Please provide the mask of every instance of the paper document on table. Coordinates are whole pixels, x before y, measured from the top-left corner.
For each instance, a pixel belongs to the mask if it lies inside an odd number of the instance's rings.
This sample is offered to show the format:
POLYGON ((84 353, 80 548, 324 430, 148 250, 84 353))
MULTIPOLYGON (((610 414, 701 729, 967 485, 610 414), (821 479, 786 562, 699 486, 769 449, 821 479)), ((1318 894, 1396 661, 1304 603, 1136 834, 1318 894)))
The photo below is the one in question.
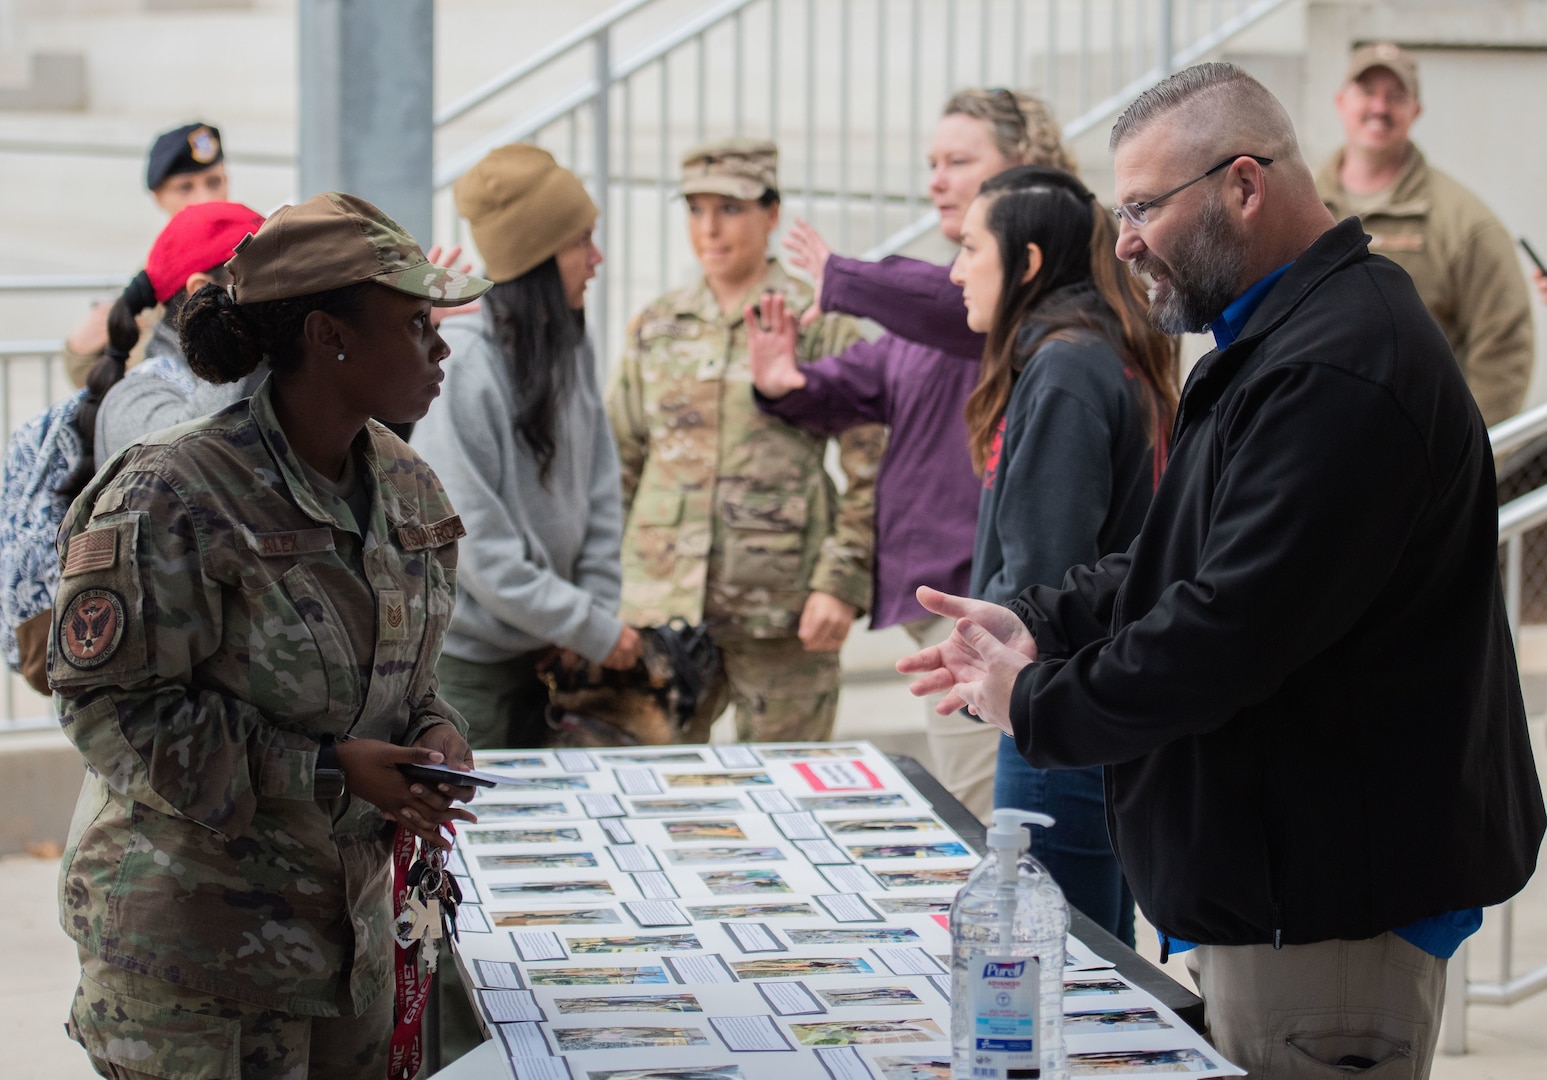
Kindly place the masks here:
POLYGON ((755 768, 763 764, 757 754, 747 745, 721 745, 714 748, 717 756, 722 767, 730 769, 755 768))
POLYGON ((513 931, 512 936, 521 960, 529 962, 568 959, 568 955, 556 934, 552 932, 513 931))
POLYGON ((736 978, 720 954, 705 954, 699 955, 683 954, 663 957, 663 961, 677 981, 684 985, 726 983, 737 982, 736 978))
POLYGON ((546 1017, 537 1005, 532 990, 485 989, 479 991, 479 999, 491 1021, 498 1023, 525 1021, 544 1021, 546 1017))
POLYGON ((661 794, 664 790, 655 771, 648 767, 630 767, 614 769, 618 785, 623 794, 634 796, 661 794))
POLYGON ((503 962, 478 959, 473 961, 475 986, 486 988, 511 989, 521 989, 525 987, 518 965, 512 962, 503 962))
MULTIPOLYGON (((855 1048, 851 1046, 818 1048, 814 1052, 832 1080, 873 1080, 873 1075, 855 1048)), ((918 1077, 928 1077, 935 1074, 919 1072, 918 1077)))
POLYGON ((508 1060, 531 1058, 552 1057, 552 1052, 545 1038, 539 1023, 533 1022, 518 1022, 506 1024, 496 1024, 495 1028, 506 1049, 508 1060))
POLYGON ((517 1080, 574 1080, 573 1074, 563 1057, 539 1057, 507 1058, 517 1080))
POLYGON ((821 1014, 827 1012, 826 1008, 801 981, 759 981, 754 984, 758 991, 779 1016, 787 1016, 821 1014))
POLYGON ((710 1016, 710 1024, 732 1052, 778 1051, 793 1051, 793 1047, 771 1016, 763 1015, 745 1016, 710 1016))

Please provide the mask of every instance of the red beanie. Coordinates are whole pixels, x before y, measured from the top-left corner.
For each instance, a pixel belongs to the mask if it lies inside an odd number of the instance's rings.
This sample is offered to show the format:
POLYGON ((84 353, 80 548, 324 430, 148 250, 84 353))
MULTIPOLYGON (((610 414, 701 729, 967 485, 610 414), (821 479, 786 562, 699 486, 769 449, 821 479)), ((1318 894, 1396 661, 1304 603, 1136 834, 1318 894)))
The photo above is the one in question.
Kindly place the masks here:
POLYGON ((186 285, 188 277, 222 265, 233 257, 233 250, 247 235, 256 233, 264 220, 263 216, 242 204, 219 201, 208 201, 187 206, 172 217, 155 241, 147 259, 146 271, 158 302, 164 303, 186 285))

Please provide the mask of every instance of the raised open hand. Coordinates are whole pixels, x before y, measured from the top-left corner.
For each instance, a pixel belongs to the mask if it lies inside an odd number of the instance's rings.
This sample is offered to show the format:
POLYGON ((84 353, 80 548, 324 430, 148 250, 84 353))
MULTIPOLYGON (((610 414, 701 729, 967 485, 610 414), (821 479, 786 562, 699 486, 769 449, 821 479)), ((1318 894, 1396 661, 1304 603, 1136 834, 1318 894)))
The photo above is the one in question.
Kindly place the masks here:
POLYGON ((776 400, 807 385, 805 377, 799 370, 796 361, 796 346, 798 338, 795 316, 788 310, 783 295, 770 292, 763 295, 758 308, 745 307, 743 312, 748 338, 748 356, 754 384, 766 397, 776 400))

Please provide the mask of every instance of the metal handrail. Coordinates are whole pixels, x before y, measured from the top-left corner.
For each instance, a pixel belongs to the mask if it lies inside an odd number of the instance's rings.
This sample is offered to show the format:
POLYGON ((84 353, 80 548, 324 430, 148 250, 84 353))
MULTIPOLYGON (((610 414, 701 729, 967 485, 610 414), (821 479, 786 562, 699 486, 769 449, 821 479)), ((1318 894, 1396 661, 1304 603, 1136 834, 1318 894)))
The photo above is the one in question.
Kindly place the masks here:
MULTIPOLYGON (((1170 33, 1159 34, 1162 61, 1060 129, 1066 143, 1071 142, 1122 110, 1146 89, 1172 73, 1199 60, 1236 35, 1290 0, 1257 0, 1253 4, 1186 48, 1173 52, 1170 33)), ((931 210, 885 239, 861 257, 866 260, 876 260, 896 253, 938 226, 938 212, 931 210)), ((1171 26, 1170 2, 1162 2, 1162 26, 1171 26)))
MULTIPOLYGON (((1473 981, 1466 976, 1471 943, 1464 941, 1450 960, 1451 977, 1447 981, 1439 1044, 1446 1054, 1457 1055, 1467 1052, 1467 1005, 1476 1004, 1507 1006, 1547 990, 1547 963, 1519 976, 1513 976, 1514 946, 1513 900, 1495 907, 1500 926, 1499 975, 1495 982, 1473 981)), ((1503 583, 1509 627, 1518 654, 1523 611, 1525 535, 1547 524, 1547 484, 1517 497, 1498 509, 1498 539, 1503 558, 1503 583)), ((1547 402, 1488 429, 1495 456, 1519 449, 1547 432, 1547 402)))
POLYGON ((0 341, 0 358, 7 358, 27 356, 41 357, 58 355, 64 351, 65 341, 61 338, 49 339, 17 340, 0 341))
MULTIPOLYGON (((143 144, 111 143, 80 140, 56 140, 3 137, 0 141, 0 153, 36 154, 101 158, 125 158, 144 159, 148 154, 143 144)), ((295 153, 248 150, 225 151, 224 158, 235 165, 294 166, 298 160, 295 153)))
POLYGON ((626 0, 581 25, 480 87, 436 112, 433 118, 434 127, 439 128, 460 118, 522 80, 586 43, 598 33, 610 31, 618 22, 656 0, 626 0))
POLYGON ((79 274, 40 275, 34 276, 0 275, 0 293, 29 292, 98 292, 122 290, 132 275, 132 271, 123 275, 79 274))
POLYGON ((1543 435, 1547 435, 1547 401, 1503 421, 1488 430, 1494 456, 1504 455, 1518 449, 1543 435))
MULTIPOLYGON (((434 181, 435 191, 443 190, 494 148, 530 138, 575 110, 597 99, 602 92, 672 53, 761 0, 723 0, 718 4, 701 11, 615 67, 608 67, 604 78, 595 73, 584 82, 528 115, 485 136, 437 166, 434 181)), ((502 90, 582 44, 592 42, 607 27, 599 27, 588 35, 580 36, 578 31, 566 37, 568 43, 562 51, 548 50, 543 64, 524 65, 518 77, 514 71, 491 82, 485 89, 492 91, 480 100, 494 96, 496 84, 502 90)), ((635 0, 622 6, 635 10, 647 0, 635 0)))

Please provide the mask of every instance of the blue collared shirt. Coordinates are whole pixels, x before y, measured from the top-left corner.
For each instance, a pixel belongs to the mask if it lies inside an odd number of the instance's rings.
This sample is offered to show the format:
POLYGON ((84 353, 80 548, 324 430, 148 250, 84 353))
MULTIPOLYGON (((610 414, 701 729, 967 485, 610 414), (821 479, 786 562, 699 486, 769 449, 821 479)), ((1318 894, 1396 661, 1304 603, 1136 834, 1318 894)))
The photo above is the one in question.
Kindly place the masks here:
MULTIPOLYGON (((1465 939, 1475 933, 1481 925, 1483 914, 1479 907, 1454 911, 1393 930, 1397 935, 1430 955, 1448 959, 1465 939)), ((1219 349, 1224 349, 1234 342, 1252 315, 1276 283, 1293 266, 1292 262, 1280 267, 1256 282, 1232 302, 1211 322, 1210 327, 1219 349)), ((1181 953, 1196 947, 1194 943, 1187 942, 1159 933, 1160 939, 1169 954, 1181 953)))
POLYGON ((1210 327, 1218 348, 1222 350, 1235 341, 1251 316, 1276 283, 1293 266, 1293 261, 1280 267, 1256 282, 1226 307, 1220 315, 1211 321, 1210 327))

